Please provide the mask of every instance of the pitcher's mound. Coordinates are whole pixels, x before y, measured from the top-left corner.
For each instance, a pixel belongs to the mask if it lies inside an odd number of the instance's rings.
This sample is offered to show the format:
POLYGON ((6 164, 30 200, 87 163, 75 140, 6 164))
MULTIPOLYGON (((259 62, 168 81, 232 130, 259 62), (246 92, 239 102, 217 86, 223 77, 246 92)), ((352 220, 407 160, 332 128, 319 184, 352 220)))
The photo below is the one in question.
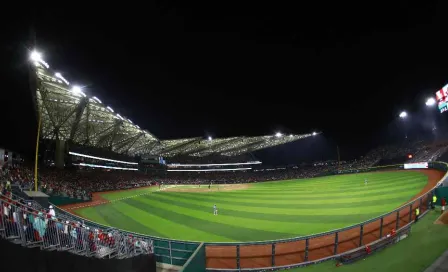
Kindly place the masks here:
POLYGON ((212 185, 210 189, 209 190, 208 185, 201 185, 201 188, 197 185, 179 185, 175 187, 165 189, 164 191, 167 192, 198 192, 203 193, 212 192, 229 191, 242 190, 246 189, 250 187, 250 184, 221 184, 219 185, 212 185))
POLYGON ((448 225, 448 212, 446 211, 433 223, 437 224, 441 224, 448 225))

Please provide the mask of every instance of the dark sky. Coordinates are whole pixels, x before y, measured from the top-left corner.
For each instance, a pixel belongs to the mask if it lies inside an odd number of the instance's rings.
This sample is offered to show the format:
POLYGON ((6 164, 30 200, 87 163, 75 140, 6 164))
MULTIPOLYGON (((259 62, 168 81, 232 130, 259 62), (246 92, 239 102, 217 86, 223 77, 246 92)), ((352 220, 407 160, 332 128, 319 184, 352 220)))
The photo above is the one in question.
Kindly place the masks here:
POLYGON ((350 153, 363 152, 375 142, 378 131, 390 125, 402 109, 416 110, 424 105, 424 97, 432 94, 448 82, 448 70, 447 21, 444 7, 436 1, 391 1, 384 5, 377 1, 355 5, 335 3, 331 5, 316 0, 314 4, 287 6, 272 1, 269 6, 242 6, 238 5, 192 6, 170 2, 149 2, 143 6, 105 5, 76 7, 49 6, 24 12, 22 19, 8 26, 8 39, 2 42, 2 54, 7 61, 2 63, 4 115, 4 129, 0 144, 28 152, 33 149, 36 124, 28 82, 27 67, 27 50, 30 46, 30 26, 35 30, 37 47, 43 54, 46 61, 73 83, 87 86, 87 93, 95 95, 112 108, 162 139, 211 135, 217 137, 272 134, 278 131, 289 133, 308 133, 316 130, 323 131, 326 139, 339 145, 350 153))

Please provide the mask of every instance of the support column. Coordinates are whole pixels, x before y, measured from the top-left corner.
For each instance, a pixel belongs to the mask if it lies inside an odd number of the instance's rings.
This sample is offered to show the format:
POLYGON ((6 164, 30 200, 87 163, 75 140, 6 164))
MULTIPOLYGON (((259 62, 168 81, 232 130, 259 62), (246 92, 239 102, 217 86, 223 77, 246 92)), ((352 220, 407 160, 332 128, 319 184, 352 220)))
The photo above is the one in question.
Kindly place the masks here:
POLYGON ((65 158, 65 141, 63 140, 56 140, 55 159, 55 166, 58 168, 64 168, 65 158))

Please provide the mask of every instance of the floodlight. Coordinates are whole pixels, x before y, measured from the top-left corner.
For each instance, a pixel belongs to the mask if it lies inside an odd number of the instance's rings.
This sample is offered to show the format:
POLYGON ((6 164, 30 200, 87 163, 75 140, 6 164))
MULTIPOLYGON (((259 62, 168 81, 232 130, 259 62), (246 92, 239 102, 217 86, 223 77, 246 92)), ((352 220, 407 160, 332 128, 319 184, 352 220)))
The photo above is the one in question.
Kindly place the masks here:
POLYGON ((72 93, 76 94, 80 94, 82 91, 80 87, 78 86, 73 86, 71 90, 72 92, 72 93))
POLYGON ((431 97, 432 98, 428 98, 425 104, 427 105, 425 106, 432 106, 436 104, 436 100, 435 99, 431 97))
POLYGON ((212 141, 212 137, 210 135, 208 138, 209 141, 212 141))
POLYGON ((55 75, 57 78, 61 78, 63 76, 58 72, 56 72, 55 75))
POLYGON ((318 134, 315 132, 312 133, 313 137, 314 136, 318 134))
POLYGON ((277 137, 281 137, 282 135, 282 133, 278 132, 274 135, 277 137))
POLYGON ((399 117, 402 118, 406 118, 407 117, 407 113, 404 111, 400 113, 399 117))
POLYGON ((102 103, 101 100, 94 96, 94 97, 91 98, 93 99, 99 103, 102 103))
POLYGON ((288 136, 292 138, 292 137, 295 135, 291 134, 288 136))
POLYGON ((41 53, 37 52, 38 51, 33 51, 30 55, 30 59, 35 62, 38 62, 42 60, 42 57, 41 53))
POLYGON ((114 111, 111 107, 107 106, 107 109, 112 112, 114 112, 114 111))

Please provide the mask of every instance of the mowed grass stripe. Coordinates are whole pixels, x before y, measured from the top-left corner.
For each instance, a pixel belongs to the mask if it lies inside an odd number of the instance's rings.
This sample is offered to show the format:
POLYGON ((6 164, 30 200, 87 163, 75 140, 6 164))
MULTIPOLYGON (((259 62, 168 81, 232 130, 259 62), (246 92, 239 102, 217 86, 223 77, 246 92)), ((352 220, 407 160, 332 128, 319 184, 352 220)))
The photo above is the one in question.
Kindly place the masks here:
POLYGON ((341 178, 341 176, 331 176, 331 182, 323 182, 317 178, 311 179, 306 182, 302 180, 291 180, 279 182, 275 181, 273 182, 257 183, 253 184, 249 190, 259 190, 265 188, 272 190, 283 190, 283 188, 306 189, 315 187, 322 188, 330 188, 335 185, 344 186, 352 186, 356 184, 364 185, 365 178, 367 178, 369 184, 378 185, 382 185, 392 180, 396 183, 405 182, 411 179, 420 179, 418 178, 426 179, 426 175, 419 173, 413 173, 417 175, 407 175, 405 176, 397 174, 398 175, 390 175, 390 174, 380 177, 380 175, 376 175, 369 178, 365 177, 365 176, 353 178, 341 178), (275 186, 271 185, 275 184, 275 186))
POLYGON ((153 229, 149 226, 142 224, 137 221, 135 217, 130 216, 129 212, 123 213, 119 208, 124 204, 117 202, 108 204, 109 208, 104 205, 97 206, 97 210, 99 214, 103 217, 108 224, 106 225, 112 226, 116 226, 120 228, 134 232, 145 234, 150 234, 158 236, 162 234, 153 229))
MULTIPOLYGON (((97 208, 87 207, 89 208, 85 208, 76 210, 76 214, 77 214, 84 218, 89 218, 89 220, 90 220, 97 223, 108 226, 111 226, 109 222, 107 222, 99 212, 99 207, 97 208)), ((109 209, 107 206, 106 209, 109 209)))
POLYGON ((182 207, 177 207, 176 212, 174 212, 173 205, 167 205, 153 201, 141 201, 141 199, 128 199, 124 201, 134 207, 142 210, 151 209, 151 213, 169 220, 174 223, 181 224, 185 226, 203 231, 211 234, 218 233, 222 236, 226 237, 235 241, 247 241, 252 239, 252 237, 274 237, 274 239, 282 237, 286 237, 291 235, 291 233, 284 233, 243 227, 245 223, 237 224, 227 224, 230 222, 235 220, 235 218, 226 220, 226 223, 222 223, 217 220, 217 218, 223 218, 223 216, 214 216, 212 212, 207 213, 203 213, 199 211, 192 211, 190 210, 185 213, 181 213, 182 207))
POLYGON ((217 196, 222 199, 227 199, 232 200, 239 199, 243 201, 251 202, 255 200, 276 202, 280 200, 287 201, 299 200, 308 201, 320 201, 323 199, 330 199, 335 200, 355 198, 373 198, 387 194, 392 195, 400 194, 404 191, 420 191, 424 184, 412 184, 396 187, 392 185, 387 188, 373 190, 369 188, 365 188, 357 192, 347 193, 321 194, 323 193, 317 194, 298 192, 289 195, 283 194, 273 194, 261 195, 257 194, 249 195, 234 194, 229 192, 206 192, 202 193, 172 192, 162 192, 167 193, 181 197, 183 196, 190 197, 198 197, 202 199, 213 198, 217 196))
POLYGON ((212 240, 227 241, 234 241, 221 235, 217 235, 213 233, 204 232, 196 228, 191 228, 181 223, 173 222, 161 214, 154 213, 148 214, 148 206, 144 209, 139 208, 126 202, 133 202, 130 198, 125 202, 125 201, 120 202, 115 205, 115 209, 121 213, 125 213, 133 218, 140 224, 145 226, 145 229, 141 230, 142 233, 161 237, 167 237, 182 240, 186 240, 187 238, 181 234, 188 233, 189 240, 201 240, 200 237, 208 237, 212 240))
POLYGON ((328 187, 319 187, 310 185, 305 188, 295 188, 291 187, 287 188, 283 188, 275 190, 267 188, 265 188, 254 190, 249 189, 244 191, 235 191, 234 193, 239 195, 248 193, 253 194, 260 194, 281 193, 286 192, 287 194, 290 192, 301 192, 305 193, 316 192, 320 192, 325 191, 326 194, 333 193, 339 193, 356 192, 365 188, 378 189, 383 189, 384 187, 391 186, 399 187, 400 186, 405 186, 410 184, 423 183, 427 182, 427 179, 418 177, 416 178, 409 178, 405 180, 397 182, 393 181, 393 184, 391 185, 392 180, 388 180, 383 183, 379 184, 375 184, 375 182, 369 182, 366 186, 364 182, 360 183, 355 183, 348 186, 339 186, 338 184, 334 184, 328 187))
MULTIPOLYGON (((122 213, 129 217, 140 225, 141 232, 158 236, 184 240, 217 241, 248 241, 287 238, 312 234, 352 225, 391 211, 409 200, 419 192, 427 182, 427 176, 416 172, 385 172, 381 173, 358 174, 299 180, 250 184, 248 189, 232 191, 208 191, 201 185, 202 192, 158 192, 158 187, 153 187, 155 193, 143 195, 140 190, 129 191, 124 196, 114 193, 117 199, 131 196, 135 197, 100 206, 106 209, 111 205, 115 208, 110 214, 122 213), (219 215, 213 216, 213 203, 218 205, 219 215), (364 185, 364 178, 368 178, 368 186, 364 185)), ((133 231, 134 226, 127 226, 128 219, 122 218, 112 223, 116 226, 133 231)), ((101 211, 87 212, 87 216, 109 217, 101 211)), ((197 185, 183 187, 198 188, 197 185)))
POLYGON ((276 202, 270 201, 263 202, 263 200, 251 201, 250 200, 237 198, 233 199, 224 199, 217 196, 209 198, 202 198, 198 197, 174 195, 167 193, 154 194, 148 197, 154 198, 161 197, 167 197, 174 201, 181 201, 185 203, 193 202, 196 203, 204 203, 208 205, 219 204, 217 205, 226 204, 234 206, 269 208, 286 209, 305 209, 309 208, 318 209, 332 209, 349 208, 361 206, 365 207, 374 206, 388 202, 399 203, 403 203, 419 192, 418 189, 411 191, 407 191, 392 195, 382 195, 377 198, 367 198, 339 199, 335 200, 330 198, 325 198, 318 200, 314 200, 310 201, 306 200, 282 201, 281 199, 276 202))
MULTIPOLYGON (((355 223, 364 221, 378 216, 379 215, 376 213, 349 215, 339 216, 341 215, 331 215, 331 214, 319 216, 313 215, 287 215, 275 213, 276 214, 271 214, 260 212, 247 212, 241 209, 235 210, 219 208, 219 215, 230 215, 233 217, 266 220, 277 222, 289 222, 287 223, 296 222, 309 224, 320 223, 344 223, 351 222, 355 223)), ((161 203, 171 204, 175 203, 177 205, 196 211, 200 211, 208 213, 211 212, 211 208, 213 204, 200 205, 196 202, 185 202, 177 203, 171 199, 167 199, 159 197, 154 198, 161 203)))
POLYGON ((331 197, 323 197, 319 199, 315 199, 311 200, 307 199, 303 199, 299 196, 293 200, 284 200, 280 197, 276 200, 266 200, 261 198, 257 199, 247 199, 238 197, 230 198, 224 198, 219 195, 210 195, 208 198, 202 197, 198 194, 194 195, 187 195, 167 193, 157 193, 153 196, 164 195, 174 197, 177 199, 183 199, 191 201, 203 201, 224 203, 236 205, 242 205, 260 207, 287 208, 304 208, 312 206, 322 208, 328 208, 328 204, 333 208, 352 207, 358 205, 369 206, 373 206, 384 201, 388 201, 389 200, 393 202, 397 201, 402 202, 407 200, 419 192, 419 188, 416 189, 401 191, 394 194, 383 194, 376 196, 350 198, 350 196, 340 199, 334 199, 331 197))
MULTIPOLYGON (((169 202, 162 203, 156 199, 144 198, 137 198, 129 200, 140 202, 158 209, 163 209, 166 211, 175 211, 175 213, 184 215, 190 221, 200 220, 205 220, 220 224, 224 224, 236 227, 247 226, 251 226, 252 230, 257 230, 271 232, 281 232, 278 222, 273 221, 244 218, 237 218, 233 216, 231 212, 226 213, 224 209, 218 208, 220 212, 218 216, 213 216, 211 206, 209 212, 198 210, 192 210, 180 203, 167 203, 169 202)), ((305 222, 290 222, 285 229, 294 230, 299 230, 304 227, 305 222)), ((324 223, 327 228, 332 224, 324 223)), ((319 224, 315 223, 313 227, 317 227, 319 224)), ((150 211, 154 213, 154 210, 150 211)))
POLYGON ((102 194, 102 197, 108 200, 115 200, 120 199, 126 197, 131 197, 136 195, 150 193, 158 190, 158 186, 150 186, 152 187, 148 187, 139 189, 134 189, 123 191, 118 192, 114 192, 102 194))

